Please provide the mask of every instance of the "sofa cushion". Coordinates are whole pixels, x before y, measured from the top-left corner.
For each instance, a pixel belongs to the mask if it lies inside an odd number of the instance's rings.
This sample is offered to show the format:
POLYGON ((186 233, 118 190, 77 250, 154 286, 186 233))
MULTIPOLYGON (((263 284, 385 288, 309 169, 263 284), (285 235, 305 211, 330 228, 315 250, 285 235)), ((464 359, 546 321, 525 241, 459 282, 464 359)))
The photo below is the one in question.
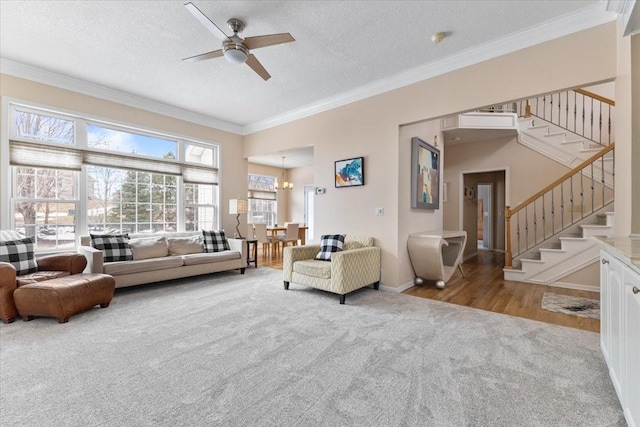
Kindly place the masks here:
POLYGON ((228 250, 230 250, 229 244, 226 238, 224 231, 209 231, 203 230, 204 244, 205 252, 218 252, 228 250))
POLYGON ((350 250, 374 246, 374 241, 372 237, 359 236, 355 236, 347 235, 344 242, 343 250, 350 250))
POLYGON ((37 271, 37 265, 34 253, 34 248, 35 238, 23 238, 23 239, 4 241, 0 242, 0 261, 10 263, 15 267, 17 276, 19 276, 35 272, 37 271))
POLYGON ((143 272, 181 267, 183 264, 182 258, 178 256, 168 256, 165 257, 132 261, 117 262, 105 264, 103 268, 105 274, 115 275, 119 275, 143 272))
POLYGON ((342 251, 345 237, 345 235, 337 234, 339 235, 322 235, 320 245, 320 252, 316 255, 315 260, 330 261, 331 257, 331 253, 336 252, 342 251))
POLYGON ((317 277, 325 279, 331 279, 331 264, 324 261, 318 260, 309 260, 303 260, 297 261, 293 263, 293 272, 301 274, 308 276, 317 277))
POLYGON ((218 262, 230 260, 239 259, 241 256, 240 252, 228 250, 219 252, 194 254, 183 255, 182 258, 185 266, 190 265, 213 263, 218 262))
POLYGON ((183 255, 195 253, 200 253, 204 252, 203 245, 203 241, 202 236, 198 235, 186 237, 170 237, 167 239, 168 243, 168 250, 170 255, 183 255))
POLYGON ((16 283, 18 287, 29 284, 34 283, 40 282, 53 279, 70 275, 69 271, 37 271, 37 272, 24 275, 16 278, 16 283))
POLYGON ((139 260, 153 258, 164 257, 169 255, 169 251, 166 237, 151 237, 149 238, 143 238, 131 239, 129 242, 132 252, 133 260, 139 260))
POLYGON ((102 251, 104 255, 104 263, 123 261, 133 260, 132 253, 128 243, 129 242, 129 238, 128 234, 116 235, 97 235, 91 234, 91 246, 102 251))

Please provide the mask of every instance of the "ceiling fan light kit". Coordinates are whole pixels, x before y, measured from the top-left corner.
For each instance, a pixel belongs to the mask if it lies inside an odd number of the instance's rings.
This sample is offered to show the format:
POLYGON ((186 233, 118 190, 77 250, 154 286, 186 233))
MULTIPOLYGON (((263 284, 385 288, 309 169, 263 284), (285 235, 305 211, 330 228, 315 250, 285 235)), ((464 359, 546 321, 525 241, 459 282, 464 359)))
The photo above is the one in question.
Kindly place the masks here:
POLYGON ((229 62, 236 64, 241 64, 246 62, 248 58, 248 50, 241 45, 238 45, 232 42, 230 43, 225 43, 223 48, 224 56, 229 62))
POLYGON ((222 49, 186 58, 183 59, 186 61, 198 61, 215 58, 223 56, 230 62, 236 64, 241 64, 245 63, 255 72, 266 81, 271 77, 270 75, 254 55, 250 53, 250 49, 254 49, 296 41, 289 33, 275 34, 251 37, 244 39, 237 35, 245 29, 245 23, 237 18, 231 18, 226 23, 233 32, 233 36, 227 36, 222 30, 191 2, 184 5, 190 13, 215 36, 222 41, 222 49))

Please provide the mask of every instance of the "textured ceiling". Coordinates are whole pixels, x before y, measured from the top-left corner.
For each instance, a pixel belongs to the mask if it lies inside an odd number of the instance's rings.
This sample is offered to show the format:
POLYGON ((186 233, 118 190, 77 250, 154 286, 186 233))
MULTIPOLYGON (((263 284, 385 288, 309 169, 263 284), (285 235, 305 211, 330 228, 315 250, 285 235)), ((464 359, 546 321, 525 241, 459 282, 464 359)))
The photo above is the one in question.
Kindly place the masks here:
MULTIPOLYGON (((267 1, 192 1, 225 32, 227 19, 234 17, 247 22, 243 37, 285 32, 290 32, 297 41, 252 51, 273 77, 265 82, 246 65, 234 65, 221 58, 194 63, 180 59, 220 48, 220 42, 199 23, 184 6, 185 1, 70 1, 0 0, 0 56, 3 73, 17 65, 26 65, 118 91, 215 119, 242 133, 262 122, 322 103, 358 88, 383 82, 391 77, 458 55, 473 56, 473 51, 501 40, 511 40, 507 49, 517 50, 517 35, 549 22, 566 27, 567 17, 588 13, 610 14, 603 3, 595 0, 565 1, 267 1), (448 34, 440 44, 432 44, 429 37, 439 30, 448 34)), ((579 29, 556 28, 550 25, 533 33, 533 39, 541 40, 579 29)))

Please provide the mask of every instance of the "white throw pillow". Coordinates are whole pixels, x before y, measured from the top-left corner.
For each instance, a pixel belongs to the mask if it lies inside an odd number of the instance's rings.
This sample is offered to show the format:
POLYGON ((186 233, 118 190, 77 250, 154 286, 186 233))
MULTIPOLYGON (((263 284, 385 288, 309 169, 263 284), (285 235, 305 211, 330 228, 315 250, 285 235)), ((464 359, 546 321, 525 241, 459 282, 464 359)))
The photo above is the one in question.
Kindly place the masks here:
POLYGON ((166 237, 162 236, 163 237, 139 238, 130 240, 129 245, 131 248, 134 260, 138 260, 163 257, 168 256, 169 250, 166 237))

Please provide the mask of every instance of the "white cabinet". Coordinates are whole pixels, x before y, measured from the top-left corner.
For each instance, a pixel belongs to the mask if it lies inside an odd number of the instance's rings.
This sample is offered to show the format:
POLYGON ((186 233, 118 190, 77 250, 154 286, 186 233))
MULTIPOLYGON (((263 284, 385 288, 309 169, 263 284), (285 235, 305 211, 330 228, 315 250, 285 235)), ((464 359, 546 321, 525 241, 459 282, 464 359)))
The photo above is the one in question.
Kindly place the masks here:
POLYGON ((625 415, 630 426, 640 426, 640 275, 627 267, 626 266, 624 277, 624 303, 625 321, 623 342, 625 343, 624 356, 625 363, 626 393, 625 415))
POLYGON ((601 252, 601 345, 604 357, 609 369, 611 378, 624 411, 627 422, 632 427, 640 426, 640 271, 627 259, 618 258, 611 252, 603 248, 601 252))

